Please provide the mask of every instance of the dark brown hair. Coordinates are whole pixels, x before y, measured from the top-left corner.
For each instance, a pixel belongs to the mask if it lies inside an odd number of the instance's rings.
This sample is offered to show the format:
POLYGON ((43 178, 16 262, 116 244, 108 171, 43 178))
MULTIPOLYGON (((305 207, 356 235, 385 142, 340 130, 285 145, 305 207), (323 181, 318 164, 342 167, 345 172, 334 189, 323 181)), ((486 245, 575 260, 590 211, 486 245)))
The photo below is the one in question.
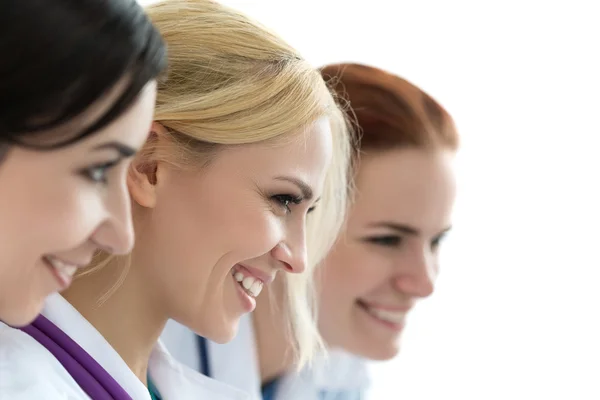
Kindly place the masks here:
POLYGON ((20 1, 0 1, 0 103, 0 160, 10 146, 17 145, 38 150, 49 150, 70 145, 98 131, 115 120, 133 104, 144 86, 159 75, 166 65, 166 47, 160 35, 145 14, 144 9, 134 0, 88 0, 84 1, 64 0, 24 0, 20 1), (71 132, 64 132, 69 122, 82 115, 122 79, 126 84, 119 97, 104 115, 82 127, 78 126, 71 132))
POLYGON ((360 151, 370 150, 381 151, 409 147, 429 149, 440 147, 456 150, 459 143, 459 137, 452 118, 444 108, 430 96, 420 89, 406 80, 377 68, 353 63, 342 63, 325 66, 321 70, 324 78, 341 99, 348 101, 350 108, 361 133, 360 151))

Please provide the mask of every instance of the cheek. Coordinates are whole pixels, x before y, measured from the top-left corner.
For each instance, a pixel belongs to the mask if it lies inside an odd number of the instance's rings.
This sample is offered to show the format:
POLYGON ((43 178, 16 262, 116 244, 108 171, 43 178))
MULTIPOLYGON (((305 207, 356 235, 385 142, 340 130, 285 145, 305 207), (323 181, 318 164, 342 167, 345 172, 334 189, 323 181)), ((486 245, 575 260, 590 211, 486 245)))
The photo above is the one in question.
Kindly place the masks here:
POLYGON ((323 273, 323 283, 322 288, 325 298, 329 298, 331 302, 340 303, 341 301, 354 303, 359 298, 369 293, 379 287, 385 279, 381 262, 377 262, 377 258, 360 244, 341 245, 338 243, 327 258, 323 273))
POLYGON ((270 251, 281 238, 281 223, 265 205, 246 201, 231 201, 227 199, 241 197, 215 193, 211 195, 187 191, 171 191, 168 196, 160 200, 159 206, 154 210, 152 218, 153 230, 158 237, 155 241, 166 259, 173 258, 181 260, 180 264, 192 264, 196 270, 200 264, 204 270, 219 265, 228 270, 236 263, 261 256, 270 251))
POLYGON ((107 216, 103 196, 100 189, 90 187, 84 189, 74 190, 64 193, 55 202, 55 215, 52 217, 60 227, 61 235, 65 240, 65 248, 62 250, 66 250, 85 243, 101 225, 105 221, 107 216))
POLYGON ((70 157, 58 151, 35 153, 15 149, 12 157, 0 166, 0 188, 11 188, 3 191, 0 197, 0 251, 4 260, 14 265, 19 265, 23 274, 38 273, 41 257, 47 254, 54 254, 71 251, 86 243, 105 218, 102 188, 96 186, 75 175, 72 169, 63 166, 70 157))
POLYGON ((24 215, 22 223, 36 238, 41 242, 45 243, 43 253, 51 253, 69 251, 87 242, 106 217, 102 196, 100 190, 84 182, 81 184, 68 182, 64 185, 51 185, 47 187, 38 186, 38 190, 30 195, 37 197, 36 204, 23 205, 24 215))
POLYGON ((227 240, 229 241, 232 253, 236 254, 240 261, 252 259, 260 257, 270 252, 283 238, 283 222, 263 205, 238 210, 230 220, 231 224, 227 230, 229 232, 227 240))
POLYGON ((221 251, 220 243, 216 239, 219 235, 220 226, 215 224, 211 221, 214 211, 205 203, 199 202, 193 192, 182 190, 167 190, 157 200, 157 205, 153 210, 149 211, 147 219, 143 214, 147 209, 136 209, 136 214, 141 210, 142 216, 135 216, 136 224, 136 247, 149 256, 153 264, 161 266, 172 265, 179 271, 175 276, 185 280, 190 278, 190 270, 196 273, 203 270, 197 266, 213 264, 221 251))

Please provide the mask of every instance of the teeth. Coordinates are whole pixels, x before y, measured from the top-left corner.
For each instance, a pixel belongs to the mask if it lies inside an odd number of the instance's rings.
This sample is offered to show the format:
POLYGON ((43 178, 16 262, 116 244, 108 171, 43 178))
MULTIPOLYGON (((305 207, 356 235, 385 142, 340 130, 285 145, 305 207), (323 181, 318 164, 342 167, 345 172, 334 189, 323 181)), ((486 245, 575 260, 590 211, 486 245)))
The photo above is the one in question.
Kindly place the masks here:
POLYGON ((398 324, 403 322, 407 313, 400 311, 392 311, 373 308, 367 308, 368 312, 374 316, 382 320, 393 323, 398 324))
POLYGON ((255 281, 256 280, 252 277, 245 277, 242 282, 243 287, 247 290, 249 290, 252 286, 255 281))
POLYGON ((78 267, 73 265, 67 264, 57 259, 51 258, 48 257, 47 259, 56 270, 62 275, 68 278, 72 278, 76 271, 77 271, 78 267))
POLYGON ((249 290, 249 292, 253 295, 251 296, 257 297, 261 292, 263 287, 263 283, 261 281, 257 280, 253 283, 253 284, 249 290))
POLYGON ((253 297, 257 297, 261 293, 263 286, 263 282, 251 276, 245 276, 242 272, 238 271, 233 274, 234 278, 246 291, 249 294, 253 297))

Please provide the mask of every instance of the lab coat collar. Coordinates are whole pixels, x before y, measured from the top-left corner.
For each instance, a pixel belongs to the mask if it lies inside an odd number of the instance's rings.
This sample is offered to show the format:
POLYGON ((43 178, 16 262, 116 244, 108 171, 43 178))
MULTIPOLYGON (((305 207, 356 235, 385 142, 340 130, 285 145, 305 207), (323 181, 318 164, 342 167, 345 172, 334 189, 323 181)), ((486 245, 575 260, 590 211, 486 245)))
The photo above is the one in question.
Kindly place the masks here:
POLYGON ((342 351, 331 350, 327 355, 318 356, 311 366, 303 369, 299 372, 293 372, 288 374, 281 379, 277 392, 277 399, 294 400, 318 400, 331 397, 323 397, 326 392, 334 398, 340 393, 360 393, 366 390, 369 384, 366 364, 364 360, 342 351))
MULTIPOLYGON (((51 321, 75 341, 103 367, 128 393, 134 400, 151 400, 150 396, 147 388, 130 369, 120 356, 104 338, 68 301, 58 294, 53 294, 47 300, 42 314, 51 321)), ((205 377, 200 374, 181 365, 170 356, 160 341, 152 352, 149 364, 149 373, 163 400, 209 400, 248 400, 247 395, 233 388, 205 377)))
MULTIPOLYGON (((317 356, 311 365, 298 372, 291 372, 282 377, 278 386, 276 398, 290 400, 294 399, 307 400, 318 399, 321 391, 340 392, 364 391, 370 384, 366 360, 341 350, 332 349, 325 355, 317 356)), ((225 344, 217 344, 208 340, 209 360, 213 378, 241 389, 250 394, 251 400, 262 400, 260 385, 261 381, 260 375, 254 329, 251 313, 242 317, 237 335, 233 340, 225 344)))
POLYGON ((207 377, 197 372, 178 362, 169 354, 164 346, 159 342, 153 351, 150 359, 149 368, 149 373, 162 398, 166 400, 176 399, 181 400, 248 400, 247 394, 226 384, 207 377))
POLYGON ((120 356, 99 332, 65 299, 60 294, 56 293, 48 297, 42 314, 76 342, 109 373, 126 392, 134 399, 150 400, 150 396, 146 387, 131 370, 120 356))

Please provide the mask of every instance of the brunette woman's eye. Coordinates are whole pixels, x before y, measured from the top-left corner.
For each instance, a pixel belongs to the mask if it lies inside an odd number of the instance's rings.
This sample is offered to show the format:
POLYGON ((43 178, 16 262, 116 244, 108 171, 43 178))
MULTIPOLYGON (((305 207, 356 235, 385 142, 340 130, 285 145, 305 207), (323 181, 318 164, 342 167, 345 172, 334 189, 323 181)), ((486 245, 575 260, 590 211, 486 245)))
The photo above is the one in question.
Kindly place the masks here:
POLYGON ((107 184, 107 174, 114 166, 118 164, 118 161, 112 161, 110 162, 104 163, 85 168, 79 171, 82 176, 93 183, 98 183, 107 184))

